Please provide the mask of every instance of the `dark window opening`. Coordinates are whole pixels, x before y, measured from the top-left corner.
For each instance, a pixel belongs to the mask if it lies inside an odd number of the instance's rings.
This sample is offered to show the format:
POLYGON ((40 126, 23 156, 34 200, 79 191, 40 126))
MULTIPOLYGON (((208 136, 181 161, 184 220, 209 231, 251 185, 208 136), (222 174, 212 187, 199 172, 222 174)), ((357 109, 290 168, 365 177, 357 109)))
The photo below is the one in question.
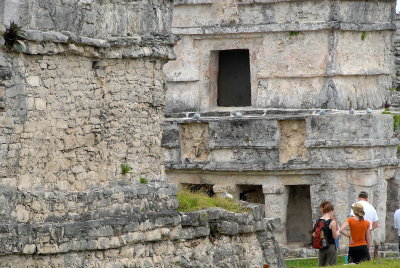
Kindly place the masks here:
POLYGON ((241 200, 252 203, 265 204, 265 199, 264 194, 262 190, 262 185, 238 185, 239 192, 240 192, 239 196, 241 200))
POLYGON ((226 107, 233 106, 251 106, 251 94, 250 73, 249 50, 227 50, 219 51, 219 60, 218 83, 218 90, 217 105, 226 107))
POLYGON ((196 192, 199 193, 204 193, 211 197, 215 195, 214 191, 213 190, 213 185, 211 184, 195 184, 183 183, 182 185, 184 189, 187 189, 194 193, 196 192))
POLYGON ((287 242, 299 242, 310 241, 312 225, 312 216, 310 194, 310 185, 295 185, 293 186, 289 186, 289 198, 287 206, 287 217, 286 226, 287 238, 287 242))

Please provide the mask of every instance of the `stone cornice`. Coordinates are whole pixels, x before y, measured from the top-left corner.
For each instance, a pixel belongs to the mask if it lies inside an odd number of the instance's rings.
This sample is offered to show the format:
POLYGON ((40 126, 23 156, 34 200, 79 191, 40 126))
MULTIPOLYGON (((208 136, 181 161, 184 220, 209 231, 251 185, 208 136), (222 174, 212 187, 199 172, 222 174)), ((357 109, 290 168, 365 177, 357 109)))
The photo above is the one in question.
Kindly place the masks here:
POLYGON ((376 31, 395 30, 396 28, 394 23, 359 24, 336 21, 327 21, 329 22, 305 23, 300 24, 290 23, 279 23, 256 25, 245 25, 223 26, 193 27, 184 27, 180 28, 176 27, 172 28, 172 32, 177 35, 220 35, 233 34, 256 33, 281 32, 296 32, 317 31, 334 29, 344 31, 376 31))
MULTIPOLYGON (((237 2, 238 5, 243 5, 262 4, 270 4, 274 3, 291 2, 308 2, 311 0, 242 0, 237 2)), ((213 4, 215 0, 174 0, 174 4, 175 6, 184 5, 200 5, 213 4)), ((373 0, 370 2, 378 2, 376 1, 385 2, 393 2, 390 0, 373 0)), ((355 1, 359 1, 361 2, 363 0, 340 0, 339 2, 355 1)))
POLYGON ((36 55, 55 54, 63 54, 67 53, 90 57, 103 58, 138 58, 147 57, 160 58, 170 60, 175 59, 175 55, 172 48, 178 39, 175 35, 171 34, 155 33, 146 36, 118 37, 110 37, 102 39, 98 39, 81 36, 77 36, 72 33, 67 31, 59 32, 52 31, 46 32, 35 30, 27 30, 25 43, 26 47, 23 53, 36 55))

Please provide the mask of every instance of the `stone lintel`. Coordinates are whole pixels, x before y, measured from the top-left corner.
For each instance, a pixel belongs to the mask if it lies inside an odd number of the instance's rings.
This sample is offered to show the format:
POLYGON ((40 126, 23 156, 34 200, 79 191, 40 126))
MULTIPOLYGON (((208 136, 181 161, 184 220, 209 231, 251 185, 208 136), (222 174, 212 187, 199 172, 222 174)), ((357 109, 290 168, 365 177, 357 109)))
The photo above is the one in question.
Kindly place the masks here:
MULTIPOLYGON (((299 2, 299 0, 242 0, 236 4, 240 5, 244 5, 263 4, 267 4, 285 2, 299 2)), ((174 6, 187 5, 209 5, 213 4, 215 0, 174 0, 174 6)), ((386 2, 391 2, 391 0, 372 0, 371 2, 377 1, 386 2)), ((352 0, 355 1, 359 1, 361 2, 363 0, 352 0)), ((342 2, 346 1, 350 1, 348 0, 341 0, 342 2)))
POLYGON ((255 33, 284 32, 298 32, 313 31, 330 30, 332 29, 344 31, 384 31, 389 30, 391 31, 396 29, 395 23, 359 24, 335 21, 327 21, 329 22, 293 24, 295 23, 279 23, 259 25, 241 25, 230 27, 211 26, 209 27, 176 27, 172 28, 172 33, 178 35, 221 35, 232 34, 255 33))
POLYGON ((277 171, 281 172, 301 170, 307 169, 311 170, 340 169, 357 169, 374 168, 391 166, 395 166, 399 163, 399 159, 379 159, 381 160, 360 161, 356 161, 349 163, 344 162, 342 163, 303 163, 297 163, 291 162, 282 164, 267 166, 263 163, 259 163, 246 166, 242 166, 222 163, 211 165, 208 163, 178 163, 171 161, 165 163, 166 168, 170 170, 208 170, 232 172, 236 171, 241 173, 258 171, 263 172, 273 172, 277 171))

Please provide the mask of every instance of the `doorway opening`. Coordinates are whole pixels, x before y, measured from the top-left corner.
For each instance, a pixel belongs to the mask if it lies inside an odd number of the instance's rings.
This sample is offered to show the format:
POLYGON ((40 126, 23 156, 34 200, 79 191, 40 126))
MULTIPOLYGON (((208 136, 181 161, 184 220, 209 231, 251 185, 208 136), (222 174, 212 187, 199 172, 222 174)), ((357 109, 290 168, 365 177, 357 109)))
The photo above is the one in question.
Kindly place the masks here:
POLYGON ((287 207, 286 233, 287 237, 287 242, 306 242, 310 240, 311 231, 312 225, 312 212, 311 208, 310 187, 309 185, 292 185, 288 186, 289 190, 289 195, 287 207))
POLYGON ((397 182, 394 178, 390 178, 392 179, 387 180, 387 201, 386 206, 385 233, 386 237, 385 238, 385 242, 388 243, 396 243, 398 240, 398 236, 397 229, 394 228, 394 212, 398 209, 398 205, 400 201, 399 199, 399 195, 398 194, 400 185, 396 183, 397 182))
POLYGON ((265 199, 264 194, 262 190, 262 185, 237 185, 240 194, 239 195, 240 200, 252 203, 265 204, 265 199))

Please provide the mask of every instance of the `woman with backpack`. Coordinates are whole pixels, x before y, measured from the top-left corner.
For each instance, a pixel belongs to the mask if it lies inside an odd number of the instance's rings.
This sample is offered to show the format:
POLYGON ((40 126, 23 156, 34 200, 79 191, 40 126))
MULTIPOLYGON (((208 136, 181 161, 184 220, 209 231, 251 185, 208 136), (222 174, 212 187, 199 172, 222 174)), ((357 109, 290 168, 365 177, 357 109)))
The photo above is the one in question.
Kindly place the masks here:
POLYGON ((321 209, 323 214, 321 218, 317 220, 317 221, 314 227, 313 238, 313 247, 319 249, 318 260, 319 266, 329 266, 337 264, 337 255, 335 241, 339 234, 337 222, 333 220, 334 210, 334 206, 329 202, 323 202, 326 204, 321 204, 321 209))
POLYGON ((371 241, 370 226, 370 222, 363 218, 365 214, 363 206, 361 203, 355 203, 352 207, 355 216, 348 218, 340 229, 340 233, 341 233, 345 236, 349 237, 349 246, 348 257, 349 263, 358 263, 363 261, 370 260, 369 248, 371 241), (343 231, 350 227, 350 233, 348 234, 343 231))

